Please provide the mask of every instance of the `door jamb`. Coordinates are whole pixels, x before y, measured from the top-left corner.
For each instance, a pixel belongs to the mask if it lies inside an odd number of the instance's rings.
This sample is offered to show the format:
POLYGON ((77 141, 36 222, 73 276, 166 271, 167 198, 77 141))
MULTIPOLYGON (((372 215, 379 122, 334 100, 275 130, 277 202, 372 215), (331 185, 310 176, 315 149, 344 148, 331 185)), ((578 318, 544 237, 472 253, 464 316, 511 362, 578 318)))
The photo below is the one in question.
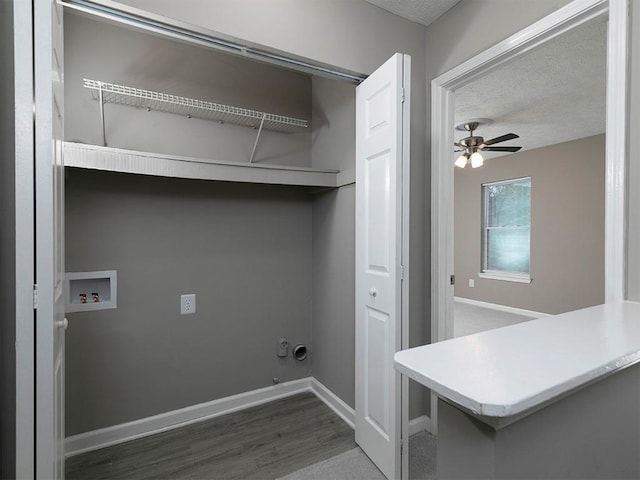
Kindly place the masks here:
POLYGON ((13 209, 15 216, 15 236, 11 238, 15 246, 15 317, 4 319, 15 323, 15 478, 33 478, 35 473, 35 435, 34 431, 35 413, 35 350, 34 277, 35 262, 34 251, 34 160, 33 59, 34 53, 32 20, 33 8, 31 2, 13 2, 14 55, 15 141, 15 204, 13 209))
MULTIPOLYGON (((453 291, 448 278, 453 274, 453 199, 454 179, 452 147, 454 140, 454 91, 501 64, 512 60, 572 29, 591 21, 608 15, 606 113, 605 235, 605 304, 625 300, 625 260, 626 198, 627 110, 628 6, 626 0, 575 0, 526 28, 434 79, 431 86, 432 104, 431 136, 432 140, 431 231, 431 299, 431 338, 436 342, 452 337, 453 291)), ((437 434, 437 397, 431 393, 431 420, 433 431, 437 434)))
POLYGON ((53 397, 54 387, 52 380, 55 338, 55 265, 53 248, 55 231, 53 210, 51 205, 53 180, 52 176, 53 106, 52 90, 53 80, 51 59, 52 51, 52 15, 51 0, 34 0, 33 5, 33 25, 34 103, 35 107, 34 114, 34 145, 35 247, 35 284, 37 284, 37 308, 35 312, 35 430, 35 479, 55 478, 55 465, 57 453, 54 434, 56 418, 55 401, 53 397))
MULTIPOLYGON (((401 234, 402 238, 401 249, 401 263, 402 267, 401 278, 401 350, 409 349, 410 275, 410 160, 411 154, 410 150, 411 82, 411 57, 403 54, 403 103, 405 98, 410 99, 403 107, 402 186, 402 219, 401 234)), ((402 480, 408 479, 409 457, 409 378, 405 375, 401 375, 401 390, 400 394, 401 422, 400 428, 401 436, 401 456, 400 454, 402 480)))

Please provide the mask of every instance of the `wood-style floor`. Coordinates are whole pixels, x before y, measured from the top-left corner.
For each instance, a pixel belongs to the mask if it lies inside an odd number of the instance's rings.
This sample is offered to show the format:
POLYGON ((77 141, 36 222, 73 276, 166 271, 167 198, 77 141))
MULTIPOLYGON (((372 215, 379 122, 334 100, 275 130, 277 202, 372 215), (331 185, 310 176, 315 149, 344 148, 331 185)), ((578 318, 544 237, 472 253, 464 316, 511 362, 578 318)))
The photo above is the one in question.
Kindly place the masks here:
POLYGON ((215 479, 224 480, 275 479, 315 463, 355 448, 354 431, 312 393, 303 393, 256 407, 99 450, 71 457, 66 460, 66 479, 215 479))

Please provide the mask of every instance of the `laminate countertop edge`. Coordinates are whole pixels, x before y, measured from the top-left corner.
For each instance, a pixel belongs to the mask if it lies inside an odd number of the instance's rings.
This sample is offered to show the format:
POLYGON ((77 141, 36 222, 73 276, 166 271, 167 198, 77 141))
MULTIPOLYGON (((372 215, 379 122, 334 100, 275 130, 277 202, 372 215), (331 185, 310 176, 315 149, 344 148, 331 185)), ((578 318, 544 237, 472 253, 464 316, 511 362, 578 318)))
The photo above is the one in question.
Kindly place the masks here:
POLYGON ((429 388, 440 397, 494 426, 510 423, 599 380, 640 362, 640 303, 626 301, 606 304, 534 320, 519 324, 397 352, 394 356, 394 367, 401 373, 429 388))

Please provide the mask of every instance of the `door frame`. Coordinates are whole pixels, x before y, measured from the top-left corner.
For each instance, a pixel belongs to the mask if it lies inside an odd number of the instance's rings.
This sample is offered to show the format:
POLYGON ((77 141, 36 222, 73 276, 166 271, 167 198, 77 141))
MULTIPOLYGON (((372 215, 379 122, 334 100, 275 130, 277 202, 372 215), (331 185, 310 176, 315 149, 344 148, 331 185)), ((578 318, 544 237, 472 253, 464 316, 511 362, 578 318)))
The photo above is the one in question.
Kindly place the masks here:
MULTIPOLYGON (((243 55, 251 57, 250 51, 255 45, 240 39, 234 38, 200 27, 124 5, 116 4, 108 0, 96 0, 91 3, 86 3, 81 0, 57 0, 65 7, 121 24, 134 26, 145 30, 175 38, 237 54, 238 52, 228 46, 235 42, 244 46, 243 55), (190 37, 182 35, 186 32, 196 34, 190 37)), ((401 312, 401 349, 409 348, 409 320, 410 264, 409 251, 410 181, 409 135, 404 138, 402 168, 402 208, 401 245, 403 270, 402 275, 400 308, 401 312)), ((264 46, 259 46, 259 50, 267 55, 260 56, 259 60, 269 62, 269 54, 273 57, 271 62, 292 70, 296 70, 354 83, 364 80, 368 76, 332 65, 322 64, 295 56, 264 46)), ((401 376, 401 423, 399 427, 404 444, 403 453, 401 457, 403 477, 408 474, 408 444, 409 428, 408 424, 409 398, 409 379, 405 376, 401 376)), ((53 288, 48 279, 39 284, 40 295, 46 297, 47 304, 51 303, 53 288)), ((36 348, 38 352, 51 350, 50 338, 41 337, 36 348)), ((51 457, 37 454, 36 462, 42 471, 51 463, 51 457)), ((42 136, 37 139, 36 147, 42 149, 51 147, 42 136)), ((403 108, 403 121, 409 126, 410 118, 410 108, 403 108)), ((47 425, 43 426, 47 431, 53 430, 51 419, 47 419, 47 425)), ((50 181, 40 175, 36 179, 37 183, 50 181)), ((39 84, 43 89, 47 82, 39 78, 39 84)), ((41 258, 42 263, 52 263, 50 258, 41 258)), ((43 441, 40 451, 44 451, 45 441, 43 441)), ((44 311, 39 310, 40 316, 44 316, 44 311)), ((52 114, 49 106, 49 111, 42 113, 52 114)), ((40 274, 45 275, 44 269, 40 274)))
MULTIPOLYGON (((61 153, 58 147, 61 139, 55 137, 54 122, 54 64, 54 21, 58 30, 63 27, 53 15, 61 13, 61 7, 56 0, 33 0, 33 24, 34 132, 34 143, 35 271, 34 309, 35 313, 35 479, 56 479, 64 476, 64 386, 57 383, 54 372, 59 359, 64 377, 64 315, 63 284, 64 266, 56 261, 56 236, 61 232, 55 215, 64 215, 64 201, 56 202, 55 175, 65 175, 58 170, 64 167, 53 160, 61 153)), ((60 111, 55 112, 56 116, 62 117, 63 106, 60 111)))
MULTIPOLYGON (((608 18, 609 25, 607 39, 606 132, 605 215, 605 304, 625 300, 625 263, 627 125, 627 76, 629 7, 626 0, 574 0, 574 1, 434 79, 431 85, 432 110, 431 129, 432 146, 431 153, 431 245, 431 338, 440 341, 453 337, 453 290, 449 276, 454 274, 454 172, 452 148, 454 141, 454 91, 500 65, 517 58, 568 31, 598 18, 608 18)), ((431 423, 437 434, 437 400, 433 393, 431 399, 431 423)))
MULTIPOLYGON (((15 169, 15 204, 13 208, 15 216, 15 235, 13 239, 15 248, 15 350, 15 478, 35 478, 35 434, 34 430, 35 416, 35 348, 34 279, 35 257, 34 223, 35 219, 34 202, 34 117, 33 104, 34 100, 33 65, 33 7, 31 2, 13 1, 14 69, 15 129, 14 133, 15 169)), ((13 319, 4 319, 8 322, 13 319)))

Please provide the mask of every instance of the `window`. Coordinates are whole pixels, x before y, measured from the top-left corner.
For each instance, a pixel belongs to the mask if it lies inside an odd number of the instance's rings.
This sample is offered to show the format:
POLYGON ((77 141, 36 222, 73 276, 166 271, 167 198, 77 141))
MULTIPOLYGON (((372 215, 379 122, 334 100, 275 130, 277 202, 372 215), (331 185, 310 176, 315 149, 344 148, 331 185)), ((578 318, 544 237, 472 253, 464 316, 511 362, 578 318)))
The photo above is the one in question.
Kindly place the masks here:
POLYGON ((531 177, 512 180, 482 184, 483 208, 482 243, 482 268, 481 277, 530 283, 530 230, 531 208, 531 177))

